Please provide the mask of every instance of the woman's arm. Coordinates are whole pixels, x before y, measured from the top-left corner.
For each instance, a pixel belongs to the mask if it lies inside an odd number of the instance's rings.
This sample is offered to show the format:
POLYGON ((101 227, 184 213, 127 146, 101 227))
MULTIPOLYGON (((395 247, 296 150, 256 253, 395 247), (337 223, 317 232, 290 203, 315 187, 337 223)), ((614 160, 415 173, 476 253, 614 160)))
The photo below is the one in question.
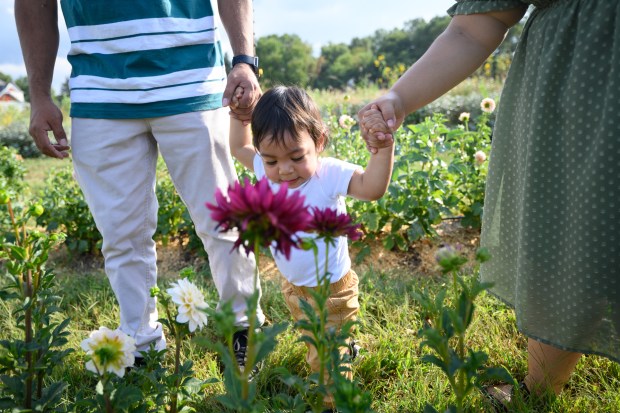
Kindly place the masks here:
POLYGON ((527 9, 525 5, 521 8, 483 14, 461 15, 454 17, 446 29, 433 43, 424 55, 415 63, 406 72, 385 95, 370 103, 360 110, 358 118, 363 119, 365 113, 373 105, 377 106, 391 129, 396 130, 403 121, 406 115, 433 101, 454 87, 477 69, 485 60, 502 42, 509 28, 520 20, 527 9))

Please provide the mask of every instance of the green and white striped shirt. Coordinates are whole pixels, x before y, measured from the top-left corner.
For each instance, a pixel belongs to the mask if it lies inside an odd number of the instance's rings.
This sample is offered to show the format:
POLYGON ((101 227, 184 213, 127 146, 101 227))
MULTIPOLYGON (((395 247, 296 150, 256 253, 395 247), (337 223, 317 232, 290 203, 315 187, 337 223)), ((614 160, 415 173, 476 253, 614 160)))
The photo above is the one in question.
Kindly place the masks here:
POLYGON ((210 0, 60 0, 71 42, 68 59, 72 66, 72 73, 69 82, 71 93, 71 117, 119 119, 159 117, 195 111, 219 108, 226 82, 226 74, 218 29, 215 25, 213 9, 210 0))

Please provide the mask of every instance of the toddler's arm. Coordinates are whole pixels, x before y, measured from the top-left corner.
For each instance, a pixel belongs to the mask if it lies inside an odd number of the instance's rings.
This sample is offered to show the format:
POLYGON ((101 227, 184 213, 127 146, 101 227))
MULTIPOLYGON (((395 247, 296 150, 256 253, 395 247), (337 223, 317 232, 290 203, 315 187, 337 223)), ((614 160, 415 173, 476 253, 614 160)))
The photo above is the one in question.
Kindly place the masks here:
MULTIPOLYGON (((251 128, 250 125, 231 116, 230 119, 229 145, 232 156, 236 158, 240 163, 253 172, 253 162, 256 152, 252 142, 251 128)), ((233 95, 230 105, 234 107, 237 105, 244 91, 242 87, 237 87, 233 95)))
POLYGON ((370 131, 377 132, 382 132, 390 136, 383 143, 390 145, 376 150, 376 152, 371 152, 370 158, 367 166, 365 170, 356 170, 353 175, 349 184, 348 195, 361 200, 366 200, 370 201, 379 199, 385 194, 391 178, 394 154, 394 143, 386 124, 380 111, 375 108, 371 108, 366 113, 361 121, 366 128, 370 131))

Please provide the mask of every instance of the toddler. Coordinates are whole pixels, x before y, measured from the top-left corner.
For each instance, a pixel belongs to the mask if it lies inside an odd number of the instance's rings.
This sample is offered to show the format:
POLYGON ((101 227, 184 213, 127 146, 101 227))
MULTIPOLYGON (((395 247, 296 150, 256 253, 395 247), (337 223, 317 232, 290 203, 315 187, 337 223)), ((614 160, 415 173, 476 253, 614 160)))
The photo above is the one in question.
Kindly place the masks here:
MULTIPOLYGON (((281 184, 286 183, 290 191, 299 191, 305 198, 307 207, 328 208, 335 209, 339 213, 346 213, 344 197, 349 196, 362 200, 376 200, 383 196, 390 182, 393 160, 393 145, 383 148, 372 154, 366 168, 333 158, 319 156, 327 145, 328 134, 317 106, 303 89, 296 87, 277 86, 266 92, 260 99, 255 108, 249 126, 231 116, 230 147, 232 155, 260 179, 266 176, 273 190, 277 190, 281 184)), ((327 328, 334 327, 339 330, 344 323, 354 320, 359 309, 358 296, 358 277, 351 267, 347 239, 343 236, 337 238, 335 244, 329 246, 329 257, 325 258, 326 248, 325 242, 317 238, 318 256, 318 268, 323 269, 327 258, 330 281, 327 328)), ((305 317, 299 304, 301 299, 313 304, 309 290, 317 287, 317 280, 315 256, 313 251, 293 249, 289 259, 273 250, 276 265, 284 277, 283 294, 287 305, 296 321, 305 317)), ((365 114, 365 123, 371 130, 375 121, 378 129, 385 124, 379 110, 365 114)), ((318 372, 320 366, 316 349, 308 344, 307 360, 313 372, 318 372)), ((232 105, 243 95, 243 89, 237 88, 232 105)), ((325 399, 326 408, 333 408, 333 398, 329 396, 325 399)), ((313 234, 302 233, 301 237, 313 237, 313 234)), ((348 352, 349 348, 342 348, 342 352, 348 352)), ((347 378, 352 379, 350 371, 347 378)))

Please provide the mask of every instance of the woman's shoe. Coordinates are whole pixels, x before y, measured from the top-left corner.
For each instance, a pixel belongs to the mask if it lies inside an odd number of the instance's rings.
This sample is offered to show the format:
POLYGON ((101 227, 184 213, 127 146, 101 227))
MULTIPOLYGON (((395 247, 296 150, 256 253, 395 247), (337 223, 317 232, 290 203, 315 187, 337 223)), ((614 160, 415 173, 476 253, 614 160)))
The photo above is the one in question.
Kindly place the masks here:
POLYGON ((508 406, 514 401, 517 391, 525 401, 528 397, 529 399, 530 392, 523 380, 516 386, 508 384, 487 386, 482 388, 482 391, 484 395, 494 408, 496 412, 508 412, 508 406))

